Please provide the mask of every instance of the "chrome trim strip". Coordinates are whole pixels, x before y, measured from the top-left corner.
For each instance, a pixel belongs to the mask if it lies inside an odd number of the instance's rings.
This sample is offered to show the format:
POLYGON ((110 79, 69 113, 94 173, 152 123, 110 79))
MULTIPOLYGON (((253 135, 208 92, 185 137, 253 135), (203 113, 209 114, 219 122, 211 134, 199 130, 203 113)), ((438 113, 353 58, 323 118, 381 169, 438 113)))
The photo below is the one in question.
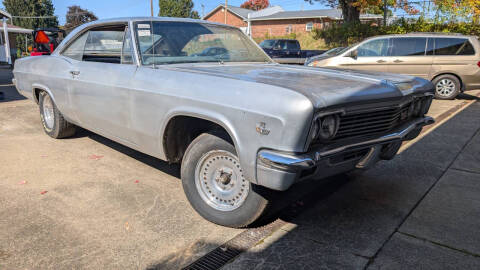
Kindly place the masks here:
POLYGON ((258 160, 262 165, 285 170, 286 169, 291 169, 295 170, 302 169, 308 169, 314 167, 318 161, 328 157, 350 149, 362 147, 375 146, 373 145, 387 143, 391 141, 401 140, 408 134, 416 128, 420 126, 421 127, 432 124, 436 121, 431 117, 427 116, 416 120, 403 129, 393 133, 383 136, 379 138, 358 143, 343 146, 330 150, 322 152, 316 152, 301 154, 282 153, 280 152, 269 150, 261 150, 258 154, 258 160))

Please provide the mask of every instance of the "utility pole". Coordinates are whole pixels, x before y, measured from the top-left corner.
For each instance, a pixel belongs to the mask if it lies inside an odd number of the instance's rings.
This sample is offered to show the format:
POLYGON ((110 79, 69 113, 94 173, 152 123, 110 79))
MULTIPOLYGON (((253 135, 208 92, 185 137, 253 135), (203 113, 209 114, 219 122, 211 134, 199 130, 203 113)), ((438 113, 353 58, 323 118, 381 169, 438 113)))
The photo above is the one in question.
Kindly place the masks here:
POLYGON ((388 13, 387 4, 387 0, 384 0, 384 23, 383 23, 385 27, 387 24, 387 11, 388 13))
POLYGON ((202 20, 205 16, 205 8, 204 4, 201 4, 202 12, 202 20))
POLYGON ((153 1, 154 0, 150 0, 151 8, 151 15, 153 18, 154 14, 153 1))
POLYGON ((228 0, 225 0, 225 11, 224 9, 225 13, 225 18, 224 23, 227 24, 227 19, 228 5, 228 0))

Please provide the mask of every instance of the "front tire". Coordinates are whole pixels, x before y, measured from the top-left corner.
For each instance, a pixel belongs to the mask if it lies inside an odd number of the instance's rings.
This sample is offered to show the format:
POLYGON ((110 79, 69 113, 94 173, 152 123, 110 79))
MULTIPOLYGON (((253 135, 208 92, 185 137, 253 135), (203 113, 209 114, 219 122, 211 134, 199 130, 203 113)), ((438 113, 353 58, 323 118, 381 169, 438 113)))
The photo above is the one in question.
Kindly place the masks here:
POLYGON ((197 137, 188 147, 182 161, 181 172, 182 183, 184 191, 191 205, 201 216, 210 221, 219 225, 237 228, 248 226, 260 218, 266 211, 268 204, 268 199, 262 194, 262 187, 251 184, 248 180, 244 178, 240 164, 234 146, 221 136, 208 133, 204 133, 197 137))
POLYGON ((69 137, 75 134, 77 128, 72 124, 65 120, 63 116, 58 109, 49 94, 42 90, 39 94, 39 105, 41 120, 45 133, 51 137, 57 139, 69 137))
POLYGON ((461 84, 458 78, 452 75, 441 75, 433 80, 433 83, 435 87, 435 96, 437 99, 446 100, 453 100, 460 93, 461 89, 461 84))

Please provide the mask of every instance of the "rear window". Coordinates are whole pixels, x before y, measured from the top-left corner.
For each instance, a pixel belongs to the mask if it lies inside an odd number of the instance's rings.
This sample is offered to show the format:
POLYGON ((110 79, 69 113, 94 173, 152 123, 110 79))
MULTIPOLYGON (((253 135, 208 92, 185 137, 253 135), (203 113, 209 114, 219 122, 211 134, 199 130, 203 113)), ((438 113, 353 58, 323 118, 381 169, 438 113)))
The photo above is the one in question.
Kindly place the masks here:
POLYGON ((425 50, 427 42, 427 38, 411 37, 407 37, 403 38, 391 38, 392 44, 391 56, 421 56, 425 55, 425 50))
POLYGON ((472 44, 470 43, 468 39, 462 38, 435 38, 435 55, 474 55, 475 51, 472 44))

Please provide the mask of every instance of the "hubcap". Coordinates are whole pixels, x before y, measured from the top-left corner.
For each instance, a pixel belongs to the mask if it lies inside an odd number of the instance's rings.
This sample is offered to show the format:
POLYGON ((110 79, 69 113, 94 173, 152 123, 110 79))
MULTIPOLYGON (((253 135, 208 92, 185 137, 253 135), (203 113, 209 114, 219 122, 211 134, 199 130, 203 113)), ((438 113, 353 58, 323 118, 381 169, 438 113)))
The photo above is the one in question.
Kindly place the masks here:
POLYGON ((244 179, 240 164, 236 156, 226 151, 211 151, 203 155, 197 164, 195 174, 195 181, 197 189, 201 197, 208 205, 217 210, 224 211, 231 211, 236 209, 244 203, 249 191, 249 183, 244 179))
POLYGON ((54 125, 54 116, 53 103, 49 95, 45 95, 43 101, 43 115, 45 124, 49 129, 53 129, 54 125))
POLYGON ((452 80, 448 79, 441 79, 436 85, 436 91, 438 95, 446 97, 450 96, 455 92, 456 88, 455 84, 452 80))

